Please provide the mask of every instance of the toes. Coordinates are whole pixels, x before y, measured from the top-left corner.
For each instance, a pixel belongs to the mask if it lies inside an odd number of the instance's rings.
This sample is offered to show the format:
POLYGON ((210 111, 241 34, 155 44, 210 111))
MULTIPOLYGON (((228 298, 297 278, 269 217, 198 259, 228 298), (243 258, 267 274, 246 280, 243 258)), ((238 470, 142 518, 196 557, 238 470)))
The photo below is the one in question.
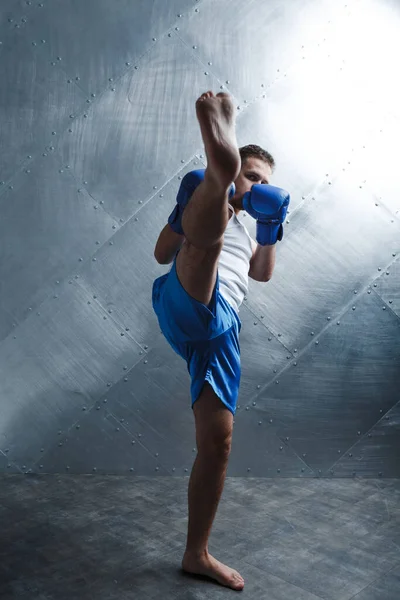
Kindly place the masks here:
POLYGON ((209 98, 213 97, 213 95, 214 95, 212 91, 208 91, 208 92, 203 93, 198 100, 198 101, 202 101, 209 98))

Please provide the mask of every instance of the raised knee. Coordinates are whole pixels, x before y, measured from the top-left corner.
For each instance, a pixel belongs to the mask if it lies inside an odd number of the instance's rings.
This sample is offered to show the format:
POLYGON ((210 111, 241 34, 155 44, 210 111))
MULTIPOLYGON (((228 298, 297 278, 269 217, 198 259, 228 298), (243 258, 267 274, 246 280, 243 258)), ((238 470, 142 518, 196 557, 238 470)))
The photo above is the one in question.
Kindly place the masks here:
POLYGON ((212 243, 203 236, 196 235, 190 238, 185 238, 185 243, 187 247, 192 254, 196 254, 200 255, 200 258, 205 258, 206 256, 213 257, 219 257, 224 245, 224 234, 218 239, 213 241, 212 243))

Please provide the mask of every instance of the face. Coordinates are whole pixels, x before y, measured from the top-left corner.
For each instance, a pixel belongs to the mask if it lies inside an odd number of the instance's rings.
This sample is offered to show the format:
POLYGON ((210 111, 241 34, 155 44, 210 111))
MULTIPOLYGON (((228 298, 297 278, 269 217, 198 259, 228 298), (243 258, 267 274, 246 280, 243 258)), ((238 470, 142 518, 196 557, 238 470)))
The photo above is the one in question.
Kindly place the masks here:
POLYGON ((236 191, 234 197, 230 200, 230 204, 234 207, 235 211, 243 210, 242 205, 242 199, 245 193, 250 191, 252 186, 255 184, 266 184, 270 183, 272 172, 271 166, 267 162, 255 157, 248 157, 242 165, 241 170, 235 182, 236 191))

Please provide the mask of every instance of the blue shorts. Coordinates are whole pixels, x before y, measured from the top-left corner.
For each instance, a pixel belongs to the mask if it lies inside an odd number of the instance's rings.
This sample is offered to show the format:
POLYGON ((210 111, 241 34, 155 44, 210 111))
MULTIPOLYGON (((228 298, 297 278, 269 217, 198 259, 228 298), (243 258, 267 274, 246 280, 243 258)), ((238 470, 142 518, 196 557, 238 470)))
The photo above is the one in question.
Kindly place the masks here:
POLYGON ((241 374, 239 336, 241 328, 241 321, 237 313, 225 298, 219 293, 219 277, 218 273, 211 301, 208 306, 191 297, 183 287, 178 278, 176 268, 177 253, 170 272, 154 280, 152 292, 152 303, 162 332, 174 351, 186 361, 191 380, 192 408, 207 380, 224 405, 235 415, 241 374))

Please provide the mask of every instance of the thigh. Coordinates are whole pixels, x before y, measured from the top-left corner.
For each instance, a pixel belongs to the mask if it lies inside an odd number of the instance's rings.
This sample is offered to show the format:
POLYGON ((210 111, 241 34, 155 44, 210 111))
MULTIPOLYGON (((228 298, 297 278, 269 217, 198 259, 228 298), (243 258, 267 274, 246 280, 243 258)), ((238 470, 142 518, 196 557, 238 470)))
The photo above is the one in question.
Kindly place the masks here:
POLYGON ((218 260, 223 247, 223 236, 217 245, 207 249, 200 249, 192 245, 186 239, 176 258, 176 267, 177 275, 181 284, 187 293, 193 298, 207 306, 210 304, 216 282, 218 267, 218 260))

